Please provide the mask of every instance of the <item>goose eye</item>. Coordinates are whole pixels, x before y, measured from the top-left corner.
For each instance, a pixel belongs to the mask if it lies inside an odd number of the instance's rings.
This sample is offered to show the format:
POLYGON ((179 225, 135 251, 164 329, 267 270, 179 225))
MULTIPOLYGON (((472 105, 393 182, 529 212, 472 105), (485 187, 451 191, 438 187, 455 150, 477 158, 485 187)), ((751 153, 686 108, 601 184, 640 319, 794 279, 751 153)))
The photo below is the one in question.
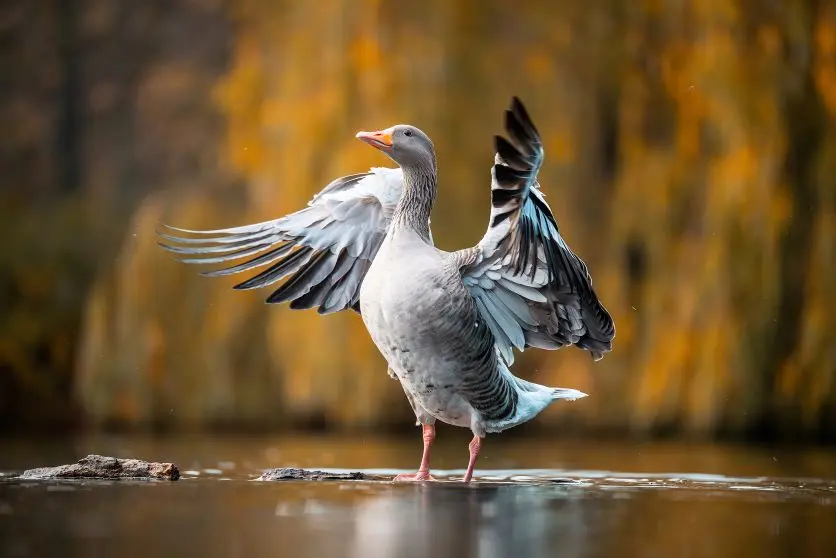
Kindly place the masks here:
POLYGON ((412 136, 413 134, 411 130, 408 129, 403 131, 404 135, 408 137, 412 136))

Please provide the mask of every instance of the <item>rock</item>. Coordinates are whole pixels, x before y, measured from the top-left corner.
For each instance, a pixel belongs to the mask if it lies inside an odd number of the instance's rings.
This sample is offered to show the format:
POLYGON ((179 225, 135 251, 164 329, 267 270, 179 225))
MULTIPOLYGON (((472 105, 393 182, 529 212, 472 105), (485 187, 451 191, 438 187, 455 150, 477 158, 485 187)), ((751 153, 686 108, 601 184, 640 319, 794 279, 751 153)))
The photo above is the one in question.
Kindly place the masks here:
POLYGON ((280 468, 265 470, 258 480, 265 481, 283 481, 298 480, 319 481, 323 480, 327 481, 344 480, 371 480, 370 476, 360 472, 339 473, 316 470, 311 470, 296 468, 280 468))
POLYGON ((149 462, 136 459, 122 459, 97 455, 89 455, 73 464, 32 469, 24 471, 18 478, 26 480, 83 479, 136 479, 159 480, 178 480, 180 475, 177 465, 170 463, 149 462))

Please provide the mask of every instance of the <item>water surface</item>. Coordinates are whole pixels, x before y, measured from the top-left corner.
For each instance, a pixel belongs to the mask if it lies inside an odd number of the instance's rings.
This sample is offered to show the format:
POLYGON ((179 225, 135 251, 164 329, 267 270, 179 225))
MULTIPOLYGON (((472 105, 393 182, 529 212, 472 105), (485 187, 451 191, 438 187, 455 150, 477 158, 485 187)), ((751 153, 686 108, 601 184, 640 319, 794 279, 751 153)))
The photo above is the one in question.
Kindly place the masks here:
POLYGON ((466 461, 466 438, 450 434, 440 439, 434 461, 441 483, 397 486, 387 481, 395 473, 413 469, 419 457, 420 439, 293 437, 258 438, 236 437, 153 438, 96 437, 60 442, 0 441, 0 546, 1 557, 60 556, 346 556, 357 557, 482 556, 641 557, 836 556, 836 480, 836 454, 827 451, 687 445, 564 442, 518 437, 488 439, 474 485, 464 486, 457 482, 466 461), (89 453, 178 462, 184 474, 179 482, 22 482, 9 479, 14 470, 70 462, 89 453), (364 471, 381 479, 367 482, 262 482, 255 480, 265 467, 295 466, 364 471))

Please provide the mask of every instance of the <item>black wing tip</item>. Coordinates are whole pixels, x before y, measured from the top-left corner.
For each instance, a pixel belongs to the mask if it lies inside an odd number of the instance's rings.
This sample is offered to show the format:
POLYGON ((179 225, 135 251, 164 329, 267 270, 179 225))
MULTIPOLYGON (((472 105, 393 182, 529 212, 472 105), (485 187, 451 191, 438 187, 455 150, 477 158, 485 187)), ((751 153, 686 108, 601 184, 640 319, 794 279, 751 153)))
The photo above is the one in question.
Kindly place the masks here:
POLYGON ((540 135, 528 111, 521 100, 518 96, 513 96, 511 102, 510 107, 505 111, 506 125, 506 129, 511 133, 514 128, 521 128, 525 134, 526 138, 519 138, 538 146, 540 145, 540 135))
POLYGON ((536 131, 533 121, 528 111, 522 101, 518 96, 513 96, 510 109, 514 116, 524 124, 533 130, 536 131))
POLYGON ((504 164, 494 164, 494 174, 496 179, 499 184, 509 186, 518 184, 520 181, 528 179, 530 176, 530 171, 526 171, 518 170, 504 164))
POLYGON ((309 293, 311 289, 319 285, 320 281, 310 284, 312 276, 331 254, 329 250, 321 250, 312 253, 305 263, 291 275, 291 277, 286 281, 266 299, 267 304, 290 302, 291 309, 306 309, 311 307, 303 297, 309 293))
POLYGON ((303 245, 298 249, 283 257, 265 270, 252 277, 233 286, 233 290, 249 290, 256 289, 268 286, 280 280, 289 274, 294 273, 307 262, 313 250, 311 247, 303 245), (297 263, 299 267, 293 268, 297 263))
POLYGON ((495 139, 495 145, 500 157, 511 166, 518 167, 525 167, 533 170, 535 174, 542 162, 543 156, 542 143, 538 132, 522 103, 518 97, 513 97, 510 108, 504 110, 504 122, 505 136, 504 141, 495 139))
POLYGON ((528 112, 523 103, 519 97, 515 95, 512 98, 510 108, 514 115, 522 120, 527 123, 531 124, 531 120, 528 112))
POLYGON ((499 135, 494 135, 494 143, 495 151, 499 156, 502 161, 502 163, 519 171, 529 171, 535 166, 533 161, 522 153, 509 140, 504 137, 499 135))

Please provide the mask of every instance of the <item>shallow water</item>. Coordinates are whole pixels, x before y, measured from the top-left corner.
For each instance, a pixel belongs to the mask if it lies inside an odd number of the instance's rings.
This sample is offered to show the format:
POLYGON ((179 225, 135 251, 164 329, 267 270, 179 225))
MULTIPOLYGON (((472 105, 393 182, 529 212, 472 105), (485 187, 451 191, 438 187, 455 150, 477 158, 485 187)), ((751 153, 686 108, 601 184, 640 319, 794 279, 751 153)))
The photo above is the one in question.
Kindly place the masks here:
POLYGON ((398 472, 412 470, 420 455, 420 439, 297 437, 255 438, 238 437, 150 438, 97 437, 62 442, 0 441, 0 557, 42 556, 350 556, 355 557, 484 556, 639 557, 836 556, 836 454, 829 451, 688 445, 565 442, 510 436, 506 440, 491 439, 485 444, 474 484, 466 487, 458 483, 466 457, 466 437, 441 432, 433 460, 440 483, 396 486, 387 480, 398 472), (89 453, 178 462, 183 473, 178 482, 21 482, 8 478, 15 470, 71 462, 89 453), (368 472, 381 480, 345 482, 256 482, 264 467, 296 466, 368 472))

